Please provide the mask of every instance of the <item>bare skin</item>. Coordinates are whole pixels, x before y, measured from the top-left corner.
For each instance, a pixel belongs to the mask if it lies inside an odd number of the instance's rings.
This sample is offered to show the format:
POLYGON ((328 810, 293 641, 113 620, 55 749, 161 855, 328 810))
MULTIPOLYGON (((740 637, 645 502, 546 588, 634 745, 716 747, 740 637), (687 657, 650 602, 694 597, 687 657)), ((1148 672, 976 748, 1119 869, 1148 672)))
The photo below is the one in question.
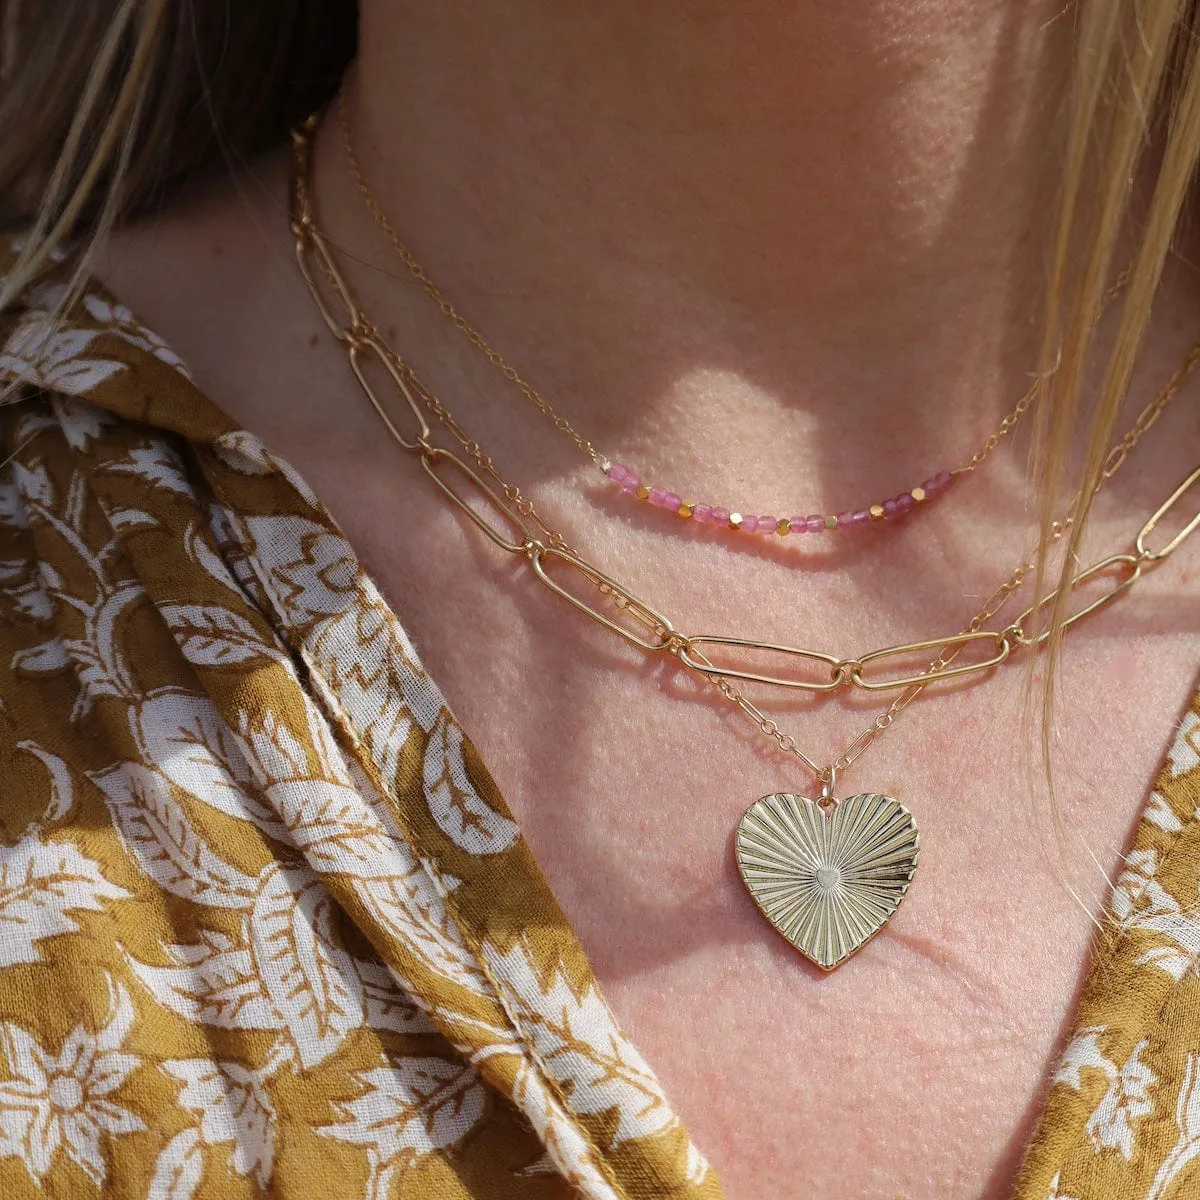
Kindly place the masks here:
MULTIPOLYGON (((999 1197, 1008 1194, 1085 967, 1096 912, 1200 661, 1194 599, 1200 558, 1190 549, 1070 639, 1057 718, 1057 786, 1069 843, 1060 855, 1023 723, 1025 674, 1014 666, 981 685, 920 701, 860 762, 847 786, 899 795, 922 824, 922 866, 909 898, 884 935, 832 977, 810 969, 764 925, 736 879, 730 833, 749 801, 809 784, 742 721, 668 669, 646 664, 519 574, 435 500, 362 403, 294 271, 284 213, 287 165, 275 158, 113 238, 102 273, 177 348, 218 403, 297 466, 326 502, 391 600, 504 791, 617 1012, 733 1197, 999 1197)), ((1044 123, 1068 47, 1052 5, 997 6, 980 0, 876 0, 868 5, 609 5, 569 20, 548 4, 458 0, 417 14, 365 0, 365 51, 351 96, 364 159, 382 202, 434 274, 492 340, 616 458, 779 515, 870 501, 964 459, 1024 387, 1034 357, 1041 227, 1053 179, 1044 123)), ((360 208, 333 128, 319 139, 317 173, 322 223, 362 261, 348 268, 366 306, 508 472, 586 555, 685 624, 848 652, 955 630, 1016 561, 1028 529, 1023 444, 1005 451, 935 510, 901 528, 748 551, 608 500, 587 463, 444 327, 360 208)), ((1097 556, 1120 547, 1193 460, 1200 418, 1192 385, 1100 498, 1089 544, 1097 556)), ((1131 416, 1185 353, 1195 333, 1196 281, 1177 269, 1161 304, 1131 398, 1131 416)), ((779 710, 813 757, 830 758, 879 707, 850 702, 779 710)))

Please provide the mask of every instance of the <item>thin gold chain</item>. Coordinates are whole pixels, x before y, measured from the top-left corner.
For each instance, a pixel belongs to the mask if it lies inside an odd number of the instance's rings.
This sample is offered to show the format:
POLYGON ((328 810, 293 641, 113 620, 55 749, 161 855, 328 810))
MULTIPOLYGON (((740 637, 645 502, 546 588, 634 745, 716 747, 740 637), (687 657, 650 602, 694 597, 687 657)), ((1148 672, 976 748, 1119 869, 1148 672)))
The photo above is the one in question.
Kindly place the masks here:
MULTIPOLYGON (((425 472, 442 493, 497 546, 526 560, 537 579, 593 620, 649 653, 667 653, 709 681, 786 754, 800 762, 821 782, 824 795, 925 688, 942 680, 995 669, 1017 649, 1041 646, 1046 635, 1030 636, 1025 625, 1055 597, 1053 593, 998 631, 983 628, 1021 588, 1034 566, 1026 560, 998 585, 959 634, 880 649, 849 660, 810 650, 743 639, 681 633, 669 619, 578 555, 516 486, 501 475, 491 458, 381 334, 359 306, 314 220, 310 194, 311 140, 316 121, 311 118, 295 130, 291 220, 298 264, 320 313, 333 335, 345 345, 352 369, 366 397, 401 447, 419 456, 425 472), (821 768, 780 725, 743 694, 735 679, 825 693, 849 686, 878 690, 900 689, 898 696, 826 766, 821 768), (703 648, 715 645, 815 661, 828 668, 828 679, 779 678, 715 664, 703 648), (550 576, 552 561, 572 568, 645 632, 625 626, 588 604, 550 576), (418 424, 416 437, 402 434, 371 382, 366 364, 374 360, 385 369, 418 424), (865 673, 869 663, 913 654, 927 648, 939 651, 920 675, 871 681, 865 673), (478 473, 452 452, 432 445, 424 410, 434 416, 479 468, 478 473), (438 473, 442 463, 461 473, 492 511, 490 521, 438 473), (984 660, 956 668, 951 666, 968 645, 991 640, 995 652, 984 660)), ((1126 592, 1148 568, 1160 564, 1200 525, 1200 512, 1162 550, 1150 550, 1145 543, 1158 522, 1200 478, 1198 467, 1138 531, 1132 552, 1114 554, 1076 573, 1065 586, 1070 592, 1111 570, 1123 576, 1111 589, 1066 619, 1068 629, 1126 592)), ((1200 362, 1199 341, 1110 452, 1103 478, 1112 477, 1200 362)), ((1055 544, 1073 525, 1075 504, 1049 530, 1055 544)))
MULTIPOLYGON (((443 314, 478 351, 539 411, 574 442, 578 449, 603 470, 610 462, 570 421, 542 396, 462 314, 426 270, 392 224, 369 184, 354 142, 344 89, 338 96, 338 117, 344 149, 358 193, 369 212, 413 278, 443 314)), ((964 465, 951 469, 952 476, 974 472, 1016 427, 1036 399, 1043 381, 1037 378, 964 465)), ((1127 267, 1106 291, 1101 303, 1102 311, 1127 285, 1130 272, 1127 267)))
POLYGON ((439 309, 479 351, 483 353, 500 373, 524 395, 528 401, 573 441, 580 450, 599 466, 603 466, 606 461, 589 440, 583 437, 566 417, 560 413, 531 385, 506 360, 460 313, 429 275, 397 232, 380 205, 366 179, 352 139, 344 92, 339 93, 338 110, 345 149, 359 193, 370 212, 415 280, 434 302, 439 309))

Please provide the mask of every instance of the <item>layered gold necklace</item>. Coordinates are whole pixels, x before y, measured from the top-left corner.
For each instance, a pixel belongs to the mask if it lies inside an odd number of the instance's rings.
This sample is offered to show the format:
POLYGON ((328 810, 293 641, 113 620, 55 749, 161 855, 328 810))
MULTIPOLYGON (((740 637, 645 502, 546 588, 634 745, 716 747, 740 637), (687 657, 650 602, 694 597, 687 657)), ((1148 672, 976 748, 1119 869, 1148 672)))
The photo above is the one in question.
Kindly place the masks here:
MULTIPOLYGON (((1046 642, 1042 615, 1059 597, 1055 590, 999 628, 992 621, 1034 571, 1033 561, 1022 561, 999 583, 976 614, 956 633, 870 650, 848 659, 822 650, 691 631, 574 551, 383 336, 359 305, 315 219, 310 182, 315 116, 295 129, 290 217, 298 264, 322 318, 345 351, 354 377, 395 442, 418 463, 433 489, 499 549, 525 564, 533 578, 601 627, 650 657, 668 657, 709 682, 789 759, 801 765, 815 779, 816 796, 778 792, 752 802, 739 823, 735 844, 739 871, 753 900, 776 930, 814 964, 828 971, 848 959, 887 923, 907 893, 919 859, 919 833, 911 812, 895 798, 870 791, 838 798, 838 782, 910 703, 931 686, 991 671, 1046 642), (888 707, 824 766, 743 691, 747 684, 825 696, 847 689, 896 693, 888 707), (435 444, 432 417, 463 453, 435 444), (396 416, 380 391, 382 384, 402 402, 396 416), (922 670, 903 665, 925 654, 933 655, 922 670)), ((1076 572, 1063 587, 1072 594, 1090 585, 1105 589, 1067 615, 1062 627, 1067 631, 1131 589, 1144 574, 1162 564, 1200 524, 1200 511, 1160 545, 1153 545, 1155 530, 1200 479, 1198 466, 1140 527, 1127 546, 1076 572)), ((1200 361, 1199 341, 1110 452, 1102 476, 1112 478, 1200 361)), ((1058 542, 1075 523, 1075 503, 1050 527, 1051 542, 1058 542)))

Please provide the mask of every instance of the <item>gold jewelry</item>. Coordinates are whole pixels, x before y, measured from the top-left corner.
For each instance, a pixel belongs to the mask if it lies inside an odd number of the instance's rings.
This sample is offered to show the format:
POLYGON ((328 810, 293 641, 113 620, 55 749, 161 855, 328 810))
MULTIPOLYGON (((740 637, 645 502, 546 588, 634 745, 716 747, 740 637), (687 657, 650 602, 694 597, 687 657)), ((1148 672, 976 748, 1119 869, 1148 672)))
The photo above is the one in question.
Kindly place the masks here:
MULTIPOLYGON (((569 419, 550 404, 459 311, 429 274, 397 232, 368 183, 354 143, 344 89, 336 100, 343 145, 359 195, 368 210, 413 278, 446 317, 528 401, 596 465, 604 477, 629 496, 684 519, 727 532, 781 536, 835 531, 894 521, 927 506, 929 501, 947 492, 955 480, 976 471, 1017 425, 1036 397, 1042 380, 1036 380, 964 465, 935 473, 920 485, 882 502, 830 514, 799 515, 785 518, 697 502, 664 487, 656 487, 598 451, 592 442, 581 434, 569 419)), ((1102 310, 1122 291, 1131 273, 1127 267, 1102 297, 1102 310)))
MULTIPOLYGON (((750 894, 776 930, 815 964, 827 970, 846 960, 887 922, 905 895, 920 853, 916 825, 907 809, 890 797, 867 793, 840 800, 833 793, 839 779, 927 686, 970 673, 992 671, 1018 650, 1039 648, 1049 635, 1037 629, 1041 612, 1059 594, 1053 591, 999 631, 982 628, 1021 586, 1034 565, 1024 561, 995 589, 961 633, 872 651, 852 659, 749 639, 682 632, 670 619, 576 553, 540 515, 392 347, 358 305, 314 219, 309 185, 315 116, 295 129, 291 219, 298 265, 326 326, 344 347, 358 384, 396 442, 417 458, 433 486, 496 546, 526 562, 535 578, 601 626, 648 654, 667 654, 711 682, 770 739, 812 773, 821 788, 817 799, 778 793, 751 804, 738 827, 737 862, 750 894), (890 705, 826 767, 819 767, 779 725, 739 691, 734 680, 826 694, 845 686, 900 692, 890 705), (828 678, 786 678, 716 664, 708 654, 712 647, 825 664, 828 678), (935 649, 939 652, 922 673, 870 679, 870 664, 935 649), (382 367, 406 404, 412 431, 400 428, 371 383, 371 367, 382 367), (433 443, 426 410, 435 417, 476 465, 433 443), (967 646, 984 644, 989 651, 981 661, 951 666, 967 646), (580 583, 597 589, 608 608, 602 609, 579 592, 580 583), (475 505, 462 493, 474 489, 475 505)), ((1127 551, 1110 555, 1076 573, 1064 587, 1069 593, 1112 572, 1120 577, 1108 590, 1065 619, 1065 630, 1108 605, 1176 550, 1200 524, 1199 511, 1163 546, 1153 549, 1148 542, 1158 524, 1200 479, 1198 466, 1144 523, 1127 551)), ((1103 477, 1115 474, 1200 361, 1199 341, 1109 455, 1103 477)), ((1074 504, 1050 530, 1056 543, 1074 523, 1074 504)))

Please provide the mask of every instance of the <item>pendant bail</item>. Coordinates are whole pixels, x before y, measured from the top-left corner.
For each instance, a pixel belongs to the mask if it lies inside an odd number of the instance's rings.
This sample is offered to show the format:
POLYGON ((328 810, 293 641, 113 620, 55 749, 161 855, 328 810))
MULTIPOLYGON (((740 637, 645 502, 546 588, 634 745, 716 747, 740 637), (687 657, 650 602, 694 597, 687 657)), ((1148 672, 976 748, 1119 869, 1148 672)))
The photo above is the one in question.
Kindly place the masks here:
POLYGON ((835 765, 831 764, 822 770, 818 778, 821 788, 817 803, 823 807, 831 806, 836 802, 833 792, 835 787, 838 773, 835 765))

